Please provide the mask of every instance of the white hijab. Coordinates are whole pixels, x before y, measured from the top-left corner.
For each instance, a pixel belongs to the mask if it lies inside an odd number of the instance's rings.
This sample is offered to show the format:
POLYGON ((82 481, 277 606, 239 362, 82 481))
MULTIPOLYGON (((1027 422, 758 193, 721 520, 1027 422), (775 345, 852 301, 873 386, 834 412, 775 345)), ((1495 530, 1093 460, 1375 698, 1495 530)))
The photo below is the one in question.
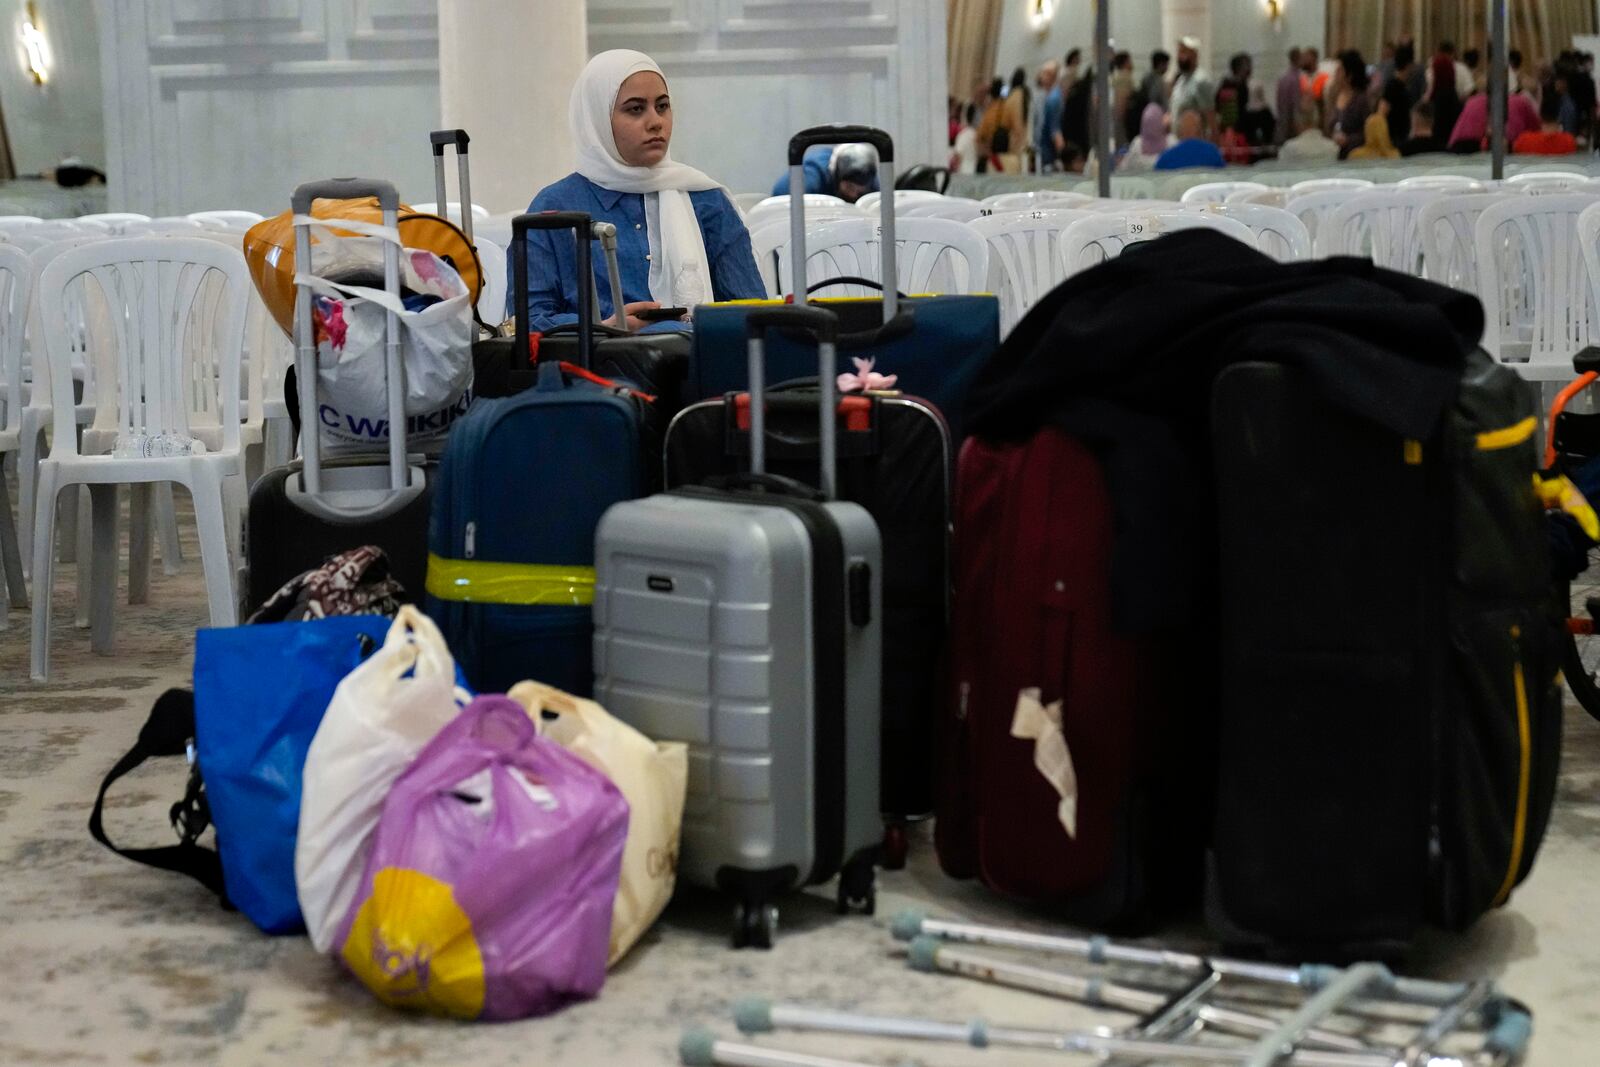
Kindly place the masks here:
POLYGON ((620 49, 603 52, 590 59, 572 90, 568 119, 577 153, 577 172, 601 187, 618 192, 644 194, 650 256, 649 285, 652 299, 664 305, 692 307, 713 300, 710 268, 700 227, 688 192, 720 188, 719 184, 697 169, 673 161, 669 154, 653 167, 631 166, 622 160, 612 132, 611 115, 622 82, 638 72, 649 71, 664 76, 654 61, 638 51, 620 49))

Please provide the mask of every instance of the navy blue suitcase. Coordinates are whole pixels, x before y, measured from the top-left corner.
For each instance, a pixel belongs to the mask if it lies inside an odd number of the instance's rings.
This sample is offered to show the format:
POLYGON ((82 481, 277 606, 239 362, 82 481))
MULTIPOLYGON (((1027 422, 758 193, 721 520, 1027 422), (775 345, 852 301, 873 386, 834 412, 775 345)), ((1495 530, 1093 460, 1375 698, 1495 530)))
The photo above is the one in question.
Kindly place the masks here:
MULTIPOLYGON (((644 495, 647 486, 641 425, 645 402, 626 382, 603 386, 559 363, 541 363, 535 387, 513 396, 478 401, 452 431, 437 477, 430 523, 426 610, 440 627, 473 689, 501 693, 520 680, 534 679, 582 696, 592 692, 592 606, 594 590, 594 533, 601 516, 612 504, 644 495)), ((516 227, 573 228, 587 236, 590 217, 578 212, 519 216, 516 227)), ((580 325, 580 366, 588 364, 591 332, 587 321, 580 325)), ((586 273, 589 241, 578 240, 578 268, 586 273)), ((526 300, 519 301, 519 326, 526 322, 526 300)))

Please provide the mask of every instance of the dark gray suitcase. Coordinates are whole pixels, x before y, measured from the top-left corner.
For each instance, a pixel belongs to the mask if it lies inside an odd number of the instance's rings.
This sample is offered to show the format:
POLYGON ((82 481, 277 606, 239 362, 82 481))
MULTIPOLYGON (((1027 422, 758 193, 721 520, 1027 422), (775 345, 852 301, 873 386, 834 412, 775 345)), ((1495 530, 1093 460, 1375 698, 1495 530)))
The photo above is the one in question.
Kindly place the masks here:
POLYGON ((840 874, 839 911, 874 911, 874 864, 882 830, 879 808, 881 625, 881 547, 878 529, 866 509, 835 500, 836 456, 833 376, 836 318, 822 309, 775 308, 752 313, 748 320, 752 426, 751 473, 613 505, 601 519, 596 538, 595 643, 596 699, 612 713, 650 736, 690 744, 690 773, 679 861, 680 879, 727 892, 738 900, 734 945, 770 946, 777 915, 772 897, 840 874), (769 328, 806 332, 817 338, 823 386, 819 391, 823 491, 764 473, 763 338, 769 328))
MULTIPOLYGON (((300 435, 302 459, 265 473, 251 489, 245 531, 245 613, 247 617, 288 581, 341 551, 372 544, 385 550, 393 573, 413 599, 423 592, 431 485, 421 456, 407 456, 404 373, 398 317, 387 316, 386 355, 390 435, 386 457, 348 457, 331 464, 322 461, 320 433, 309 430, 300 435)), ((357 179, 337 179, 300 185, 292 196, 295 214, 310 214, 313 200, 377 196, 386 226, 395 226, 399 199, 392 183, 357 179)), ((299 411, 317 411, 317 357, 309 302, 303 290, 297 294, 295 325, 295 371, 299 411)), ((386 289, 398 294, 398 248, 385 244, 386 289)), ((311 263, 309 228, 296 226, 296 263, 311 263)))

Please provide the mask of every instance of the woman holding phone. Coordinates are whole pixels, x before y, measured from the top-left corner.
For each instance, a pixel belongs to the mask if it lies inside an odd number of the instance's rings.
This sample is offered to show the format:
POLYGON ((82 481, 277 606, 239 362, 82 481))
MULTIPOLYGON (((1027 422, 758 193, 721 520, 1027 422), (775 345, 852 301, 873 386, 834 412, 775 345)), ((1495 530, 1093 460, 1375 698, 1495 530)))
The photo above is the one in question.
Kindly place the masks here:
MULTIPOLYGON (((627 328, 684 329, 678 315, 662 321, 662 311, 719 300, 766 297, 766 290, 754 261, 749 234, 725 188, 702 172, 669 158, 674 118, 665 77, 651 58, 633 50, 611 50, 592 57, 573 87, 568 120, 577 152, 577 171, 537 193, 528 212, 578 211, 615 225, 627 328)), ((527 235, 530 326, 540 332, 577 320, 578 292, 574 245, 567 232, 530 230, 527 235)), ((619 325, 607 285, 597 287, 604 319, 619 325)), ((592 262, 605 263, 596 244, 592 262)))

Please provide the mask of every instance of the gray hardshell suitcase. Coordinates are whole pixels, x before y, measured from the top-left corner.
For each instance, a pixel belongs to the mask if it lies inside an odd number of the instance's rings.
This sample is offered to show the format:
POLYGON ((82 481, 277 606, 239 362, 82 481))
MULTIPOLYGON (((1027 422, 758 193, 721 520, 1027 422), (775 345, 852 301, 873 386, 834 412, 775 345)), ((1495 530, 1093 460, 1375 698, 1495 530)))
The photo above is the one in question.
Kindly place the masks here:
POLYGON ((874 519, 858 504, 834 500, 836 456, 833 373, 837 322, 831 311, 789 307, 756 311, 748 317, 752 472, 613 505, 596 530, 595 698, 612 713, 652 737, 690 744, 690 770, 678 873, 687 882, 719 889, 737 898, 734 945, 770 947, 777 916, 773 896, 839 875, 838 910, 874 911, 874 863, 883 828, 879 812, 881 545, 874 519), (787 329, 816 337, 820 362, 821 491, 765 473, 764 337, 768 329, 787 329))

